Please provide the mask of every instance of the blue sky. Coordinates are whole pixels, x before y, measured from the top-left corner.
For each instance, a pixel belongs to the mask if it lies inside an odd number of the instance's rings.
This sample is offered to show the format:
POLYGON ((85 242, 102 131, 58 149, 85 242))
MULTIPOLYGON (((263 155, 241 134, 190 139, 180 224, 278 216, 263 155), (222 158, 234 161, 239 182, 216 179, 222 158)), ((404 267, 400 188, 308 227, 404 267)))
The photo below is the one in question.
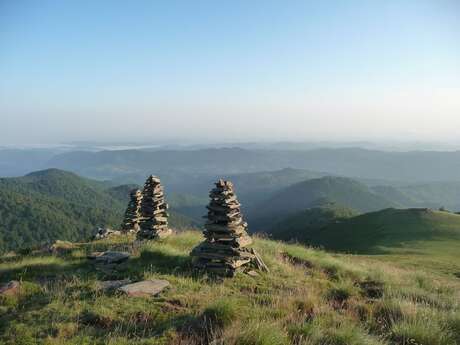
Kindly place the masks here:
POLYGON ((32 142, 39 143, 85 140, 215 141, 222 140, 317 140, 395 139, 434 140, 455 139, 460 123, 460 4, 458 0, 313 1, 29 1, 0 0, 0 121, 0 143, 32 142))

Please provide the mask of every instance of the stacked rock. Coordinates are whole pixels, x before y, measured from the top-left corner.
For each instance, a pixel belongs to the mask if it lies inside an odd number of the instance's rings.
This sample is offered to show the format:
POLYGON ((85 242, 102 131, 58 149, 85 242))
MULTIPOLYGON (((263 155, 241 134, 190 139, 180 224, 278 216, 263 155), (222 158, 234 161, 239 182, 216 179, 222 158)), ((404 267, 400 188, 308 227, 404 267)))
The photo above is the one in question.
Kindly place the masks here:
POLYGON ((152 239, 163 238, 170 235, 172 232, 168 225, 168 215, 167 211, 168 207, 164 197, 164 192, 159 178, 151 175, 146 180, 142 194, 141 209, 140 229, 137 234, 139 239, 152 239))
POLYGON ((243 219, 241 212, 239 203, 233 189, 233 184, 228 181, 220 180, 215 184, 215 188, 211 190, 210 195, 211 201, 207 207, 208 211, 204 234, 206 240, 198 246, 192 250, 191 254, 194 258, 194 266, 219 275, 232 276, 238 271, 243 270, 247 267, 254 266, 263 270, 268 270, 254 249, 245 248, 252 243, 251 237, 247 233, 247 224, 243 219))
POLYGON ((141 216, 141 207, 142 195, 141 190, 135 189, 130 192, 130 200, 127 207, 122 225, 123 232, 128 232, 137 233, 140 229, 139 225, 141 216))

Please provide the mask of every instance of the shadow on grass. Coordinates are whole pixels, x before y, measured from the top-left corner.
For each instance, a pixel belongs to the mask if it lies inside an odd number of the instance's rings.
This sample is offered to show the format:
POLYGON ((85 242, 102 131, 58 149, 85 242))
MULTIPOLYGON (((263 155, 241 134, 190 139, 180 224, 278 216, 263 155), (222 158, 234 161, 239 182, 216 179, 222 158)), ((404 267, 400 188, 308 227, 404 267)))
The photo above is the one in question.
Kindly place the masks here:
POLYGON ((125 313, 122 318, 118 317, 113 318, 110 316, 100 314, 91 310, 86 310, 81 313, 77 321, 82 325, 94 330, 99 338, 104 339, 110 334, 112 336, 117 334, 132 339, 151 337, 162 337, 172 331, 178 335, 172 344, 181 344, 185 345, 200 344, 210 344, 214 335, 220 331, 222 326, 220 320, 206 314, 206 312, 196 315, 189 312, 181 313, 165 313, 163 309, 156 310, 141 310, 125 313))
POLYGON ((0 335, 5 333, 5 331, 9 328, 10 324, 17 322, 24 313, 29 312, 33 312, 38 311, 48 305, 51 301, 51 297, 41 292, 37 292, 24 297, 19 297, 17 304, 15 308, 8 308, 6 312, 0 314, 0 335))
POLYGON ((143 251, 140 256, 129 260, 127 262, 120 266, 118 270, 120 274, 128 275, 132 278, 142 279, 146 271, 157 272, 155 273, 165 274, 187 276, 197 276, 198 273, 193 270, 192 261, 191 257, 188 255, 173 255, 159 250, 157 251, 143 251))
POLYGON ((25 280, 40 283, 51 281, 65 277, 70 277, 75 276, 81 278, 87 278, 90 273, 94 270, 91 264, 85 260, 78 260, 74 262, 54 263, 38 263, 26 264, 19 267, 8 268, 0 270, 1 282, 6 282, 10 280, 25 280))
POLYGON ((188 313, 177 315, 168 315, 166 316, 159 311, 155 312, 149 311, 138 311, 129 313, 120 318, 111 318, 110 316, 102 315, 90 310, 84 310, 79 317, 78 322, 86 327, 92 328, 97 332, 101 339, 105 338, 108 334, 112 335, 117 333, 129 338, 150 337, 161 336, 171 330, 180 331, 185 329, 190 330, 190 325, 200 325, 198 317, 188 313))

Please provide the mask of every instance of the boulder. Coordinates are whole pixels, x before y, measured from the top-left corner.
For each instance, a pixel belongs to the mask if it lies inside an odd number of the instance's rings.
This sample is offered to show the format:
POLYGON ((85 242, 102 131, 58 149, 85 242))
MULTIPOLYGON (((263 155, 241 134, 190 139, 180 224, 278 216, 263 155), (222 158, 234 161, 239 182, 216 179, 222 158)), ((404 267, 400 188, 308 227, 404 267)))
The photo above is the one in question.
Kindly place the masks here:
POLYGON ((169 282, 165 280, 159 280, 153 279, 155 280, 147 280, 125 285, 119 288, 118 290, 121 291, 129 296, 134 297, 145 297, 154 296, 160 293, 166 288, 170 286, 169 282))
POLYGON ((0 286, 0 295, 3 296, 11 296, 16 295, 19 293, 20 287, 20 282, 14 280, 0 286))

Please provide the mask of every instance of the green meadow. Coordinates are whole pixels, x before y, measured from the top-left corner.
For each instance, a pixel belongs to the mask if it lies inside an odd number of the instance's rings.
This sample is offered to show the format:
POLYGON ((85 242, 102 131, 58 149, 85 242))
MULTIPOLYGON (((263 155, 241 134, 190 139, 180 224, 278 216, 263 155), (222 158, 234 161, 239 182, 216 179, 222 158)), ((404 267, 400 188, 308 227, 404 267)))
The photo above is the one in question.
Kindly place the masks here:
POLYGON ((2 298, 0 302, 0 344, 231 344, 250 345, 315 344, 319 345, 398 344, 442 345, 460 344, 460 279, 454 275, 430 269, 407 267, 396 259, 403 254, 390 254, 391 259, 380 260, 380 256, 333 254, 320 250, 255 237, 255 245, 270 269, 270 273, 260 273, 256 278, 239 272, 234 278, 218 279, 192 270, 189 251, 203 239, 199 232, 187 231, 158 242, 148 242, 139 247, 132 246, 132 238, 122 237, 117 239, 78 244, 55 255, 30 252, 26 255, 2 256, 0 263, 0 273, 3 282, 13 279, 21 281, 22 287, 18 296, 2 298), (105 292, 100 289, 99 281, 127 278, 133 281, 152 278, 167 279, 172 286, 154 298, 128 297, 118 292, 105 292), (132 254, 131 258, 111 273, 98 272, 86 257, 90 251, 106 249, 125 250, 132 254))

